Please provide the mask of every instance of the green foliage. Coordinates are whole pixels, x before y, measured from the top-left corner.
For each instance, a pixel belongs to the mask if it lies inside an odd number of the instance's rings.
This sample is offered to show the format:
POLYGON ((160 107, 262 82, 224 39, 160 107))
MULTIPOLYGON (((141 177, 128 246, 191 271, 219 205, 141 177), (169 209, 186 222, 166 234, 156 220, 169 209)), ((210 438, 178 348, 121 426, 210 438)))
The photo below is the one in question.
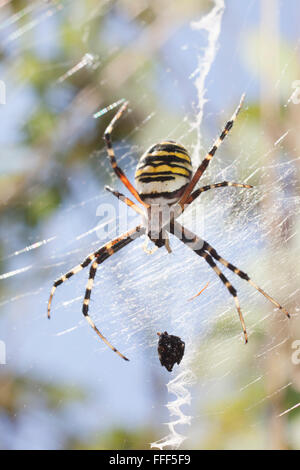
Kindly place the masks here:
MULTIPOLYGON (((14 427, 16 433, 22 424, 24 413, 34 416, 34 414, 42 410, 52 414, 52 416, 59 418, 62 416, 66 406, 72 403, 78 403, 83 402, 86 398, 85 392, 79 388, 66 386, 59 383, 55 384, 52 380, 50 384, 43 380, 30 376, 29 374, 23 375, 3 370, 0 374, 0 419, 6 418, 14 427)), ((3 435, 0 439, 0 448, 5 447, 6 438, 3 435)))
POLYGON ((131 430, 123 428, 114 428, 107 431, 99 431, 83 442, 79 440, 73 439, 66 443, 65 447, 68 449, 79 450, 112 450, 116 449, 129 450, 149 450, 150 443, 156 440, 154 432, 151 428, 147 428, 131 430))
POLYGON ((46 218, 57 208, 61 201, 60 189, 54 186, 50 188, 44 188, 36 194, 32 196, 25 208, 25 219, 27 224, 32 227, 36 226, 42 219, 46 218))

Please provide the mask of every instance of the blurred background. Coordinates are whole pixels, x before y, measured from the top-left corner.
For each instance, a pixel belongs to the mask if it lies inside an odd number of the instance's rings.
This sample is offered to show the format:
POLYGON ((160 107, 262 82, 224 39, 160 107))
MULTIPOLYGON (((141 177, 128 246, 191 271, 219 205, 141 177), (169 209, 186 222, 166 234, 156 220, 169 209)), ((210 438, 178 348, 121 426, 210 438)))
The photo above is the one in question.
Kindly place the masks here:
MULTIPOLYGON (((0 0, 1 157, 0 162, 0 331, 2 357, 0 368, 0 449, 149 449, 151 444, 169 435, 163 445, 192 449, 300 449, 300 326, 299 322, 300 198, 299 128, 300 124, 300 72, 299 1, 219 0, 154 1, 108 0, 44 1, 0 0), (103 345, 81 315, 81 306, 88 275, 87 268, 60 287, 54 296, 51 322, 46 319, 46 306, 53 282, 113 236, 113 228, 98 213, 103 204, 113 204, 120 228, 126 216, 112 196, 104 191, 105 183, 125 191, 112 173, 101 137, 116 109, 111 110, 94 120, 93 114, 124 98, 130 101, 130 110, 118 124, 113 135, 117 159, 132 181, 138 157, 152 144, 169 137, 187 146, 197 165, 237 105, 242 93, 246 93, 245 104, 234 128, 203 177, 203 184, 228 180, 253 184, 255 189, 220 188, 203 194, 196 206, 185 217, 185 223, 210 242, 223 256, 242 269, 292 313, 289 321, 244 281, 226 272, 239 294, 249 334, 249 344, 245 347, 233 299, 206 263, 172 237, 173 254, 158 249, 151 257, 142 250, 143 241, 134 242, 102 265, 97 274, 89 311, 102 333, 131 360, 127 364, 103 345), (180 336, 186 342, 186 356, 170 375, 158 362, 156 331, 165 331, 180 336), (188 302, 208 281, 210 286, 197 298, 188 302), (165 425, 179 417, 175 433, 165 425), (99 227, 105 227, 105 237, 97 237, 99 227)), ((132 227, 138 220, 134 213, 128 216, 132 227)))

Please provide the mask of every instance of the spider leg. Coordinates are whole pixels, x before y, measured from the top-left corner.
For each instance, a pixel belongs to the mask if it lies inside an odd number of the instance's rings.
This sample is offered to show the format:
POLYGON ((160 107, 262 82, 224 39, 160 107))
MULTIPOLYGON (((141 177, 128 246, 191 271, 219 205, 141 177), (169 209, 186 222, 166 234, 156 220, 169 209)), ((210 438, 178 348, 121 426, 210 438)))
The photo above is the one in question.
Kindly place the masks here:
POLYGON ((115 348, 105 337, 98 329, 88 313, 91 294, 98 266, 115 253, 127 245, 134 240, 133 236, 137 237, 141 235, 143 231, 140 226, 135 229, 127 233, 120 237, 118 241, 114 243, 110 242, 103 247, 94 261, 90 269, 89 277, 85 293, 82 310, 84 316, 89 324, 94 330, 97 334, 104 342, 108 346, 122 358, 127 361, 129 360, 115 348))
POLYGON ((79 272, 90 264, 92 260, 102 255, 107 249, 112 251, 113 246, 117 244, 122 241, 126 236, 132 237, 132 241, 136 237, 143 234, 143 230, 140 225, 134 229, 116 238, 99 249, 93 253, 90 254, 82 263, 78 265, 73 268, 68 272, 55 281, 52 287, 48 303, 47 311, 47 315, 50 320, 50 312, 52 300, 57 287, 66 281, 71 277, 79 272))
POLYGON ((206 262, 210 265, 219 277, 220 279, 233 297, 235 302, 236 307, 242 327, 244 335, 245 341, 246 344, 248 341, 248 337, 246 329, 245 323, 240 306, 240 305, 236 290, 225 276, 218 267, 211 256, 206 252, 203 250, 199 250, 195 252, 197 254, 204 258, 206 262))
MULTIPOLYGON (((110 192, 114 195, 120 200, 136 211, 138 213, 144 217, 146 215, 145 214, 142 209, 138 206, 132 201, 121 193, 115 190, 114 190, 108 186, 105 186, 105 189, 110 192)), ((168 253, 172 253, 171 246, 170 248, 169 238, 167 233, 165 230, 164 234, 165 238, 165 246, 168 253)), ((147 246, 147 241, 146 239, 144 247, 144 251, 149 254, 153 254, 153 251, 148 251, 147 246)))
POLYGON ((190 195, 185 205, 184 210, 185 210, 187 206, 193 202, 201 193, 209 190, 212 189, 223 187, 236 187, 252 189, 253 187, 254 186, 250 185, 225 181, 223 182, 217 183, 204 186, 196 190, 192 193, 190 195))
POLYGON ((222 264, 241 278, 245 280, 257 290, 261 293, 272 303, 279 309, 282 310, 285 315, 290 319, 290 315, 284 307, 283 307, 275 300, 270 296, 262 289, 244 272, 220 256, 214 248, 205 241, 204 242, 204 248, 211 256, 222 264))
POLYGON ((111 165, 115 173, 118 177, 131 193, 142 205, 147 206, 141 199, 137 191, 134 187, 130 182, 121 168, 117 164, 112 144, 111 135, 113 130, 116 123, 121 117, 127 108, 129 102, 125 102, 116 114, 106 129, 103 137, 105 141, 108 155, 109 156, 111 165))
POLYGON ((178 211, 176 214, 176 218, 184 212, 190 204, 194 202, 195 199, 199 197, 199 195, 208 190, 217 188, 222 187, 238 187, 251 189, 254 186, 245 184, 225 181, 223 182, 217 183, 209 185, 204 186, 192 192, 188 198, 186 203, 183 205, 178 206, 178 211))
POLYGON ((187 229, 181 226, 178 222, 171 223, 170 232, 172 233, 197 252, 197 248, 202 250, 208 254, 213 258, 222 264, 227 268, 236 274, 241 278, 245 280, 268 299, 274 305, 279 309, 282 310, 285 315, 290 319, 290 315, 284 307, 283 307, 275 300, 270 296, 253 281, 246 273, 242 271, 231 263, 221 257, 214 248, 205 241, 198 237, 187 229))
POLYGON ((100 265, 106 258, 107 260, 108 256, 105 257, 97 258, 93 263, 90 269, 90 272, 83 305, 83 313, 87 321, 97 334, 104 342, 105 344, 115 352, 122 358, 127 361, 129 361, 129 359, 117 350, 106 338, 99 330, 91 318, 88 313, 88 308, 91 292, 93 286, 94 280, 99 263, 100 265))
POLYGON ((194 188, 197 183, 209 164, 210 161, 233 126, 233 125, 242 106, 244 99, 245 95, 243 93, 239 104, 231 118, 226 124, 222 132, 219 137, 215 141, 212 147, 205 157, 201 164, 199 166, 194 175, 192 179, 185 190, 179 202, 181 206, 185 204, 194 188))
POLYGON ((90 254, 82 263, 78 265, 73 268, 68 272, 55 281, 52 287, 48 303, 47 311, 47 315, 50 320, 50 312, 52 300, 55 292, 56 288, 71 277, 76 274, 83 269, 88 266, 91 262, 96 256, 97 252, 90 254))
POLYGON ((233 297, 235 304, 239 317, 243 331, 246 344, 248 341, 248 337, 245 324, 236 290, 225 276, 218 267, 210 254, 205 251, 204 246, 204 241, 199 237, 194 234, 187 229, 176 222, 175 221, 171 228, 171 233, 178 237, 181 241, 192 249, 193 249, 196 254, 204 258, 204 259, 215 272, 233 297))
POLYGON ((120 200, 130 207, 138 213, 143 216, 145 215, 144 211, 131 200, 127 197, 118 191, 108 186, 105 186, 105 189, 109 192, 113 194, 115 196, 120 200))

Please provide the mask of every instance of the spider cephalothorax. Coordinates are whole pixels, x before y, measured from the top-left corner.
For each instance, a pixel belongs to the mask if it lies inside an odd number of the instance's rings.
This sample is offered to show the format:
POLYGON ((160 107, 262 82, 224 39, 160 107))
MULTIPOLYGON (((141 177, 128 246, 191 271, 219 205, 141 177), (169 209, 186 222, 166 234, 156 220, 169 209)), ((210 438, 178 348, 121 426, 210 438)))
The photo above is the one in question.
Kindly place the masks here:
POLYGON ((152 146, 141 158, 138 164, 135 176, 136 189, 130 182, 116 161, 111 139, 111 134, 115 124, 125 111, 128 105, 127 101, 115 115, 104 133, 104 137, 111 166, 118 177, 135 198, 146 210, 146 216, 144 210, 130 199, 119 192, 108 187, 105 188, 142 216, 144 220, 141 224, 116 238, 89 255, 83 262, 54 282, 48 303, 48 318, 50 318, 50 311, 52 299, 55 291, 58 286, 91 263, 89 278, 86 288, 82 311, 88 322, 104 342, 123 359, 129 360, 115 348, 111 344, 102 334, 95 325, 88 313, 90 298, 93 285, 98 266, 111 256, 136 239, 145 234, 159 247, 165 246, 169 252, 168 232, 172 234, 178 238, 196 254, 204 259, 217 275, 234 299, 235 304, 242 327, 246 344, 248 340, 245 324, 236 290, 217 266, 216 261, 230 270, 261 293, 274 305, 285 313, 289 317, 287 310, 265 292, 244 272, 220 256, 210 244, 182 226, 175 219, 203 192, 215 188, 233 186, 251 189, 250 185, 225 181, 204 186, 193 190, 222 142, 232 127, 244 100, 243 95, 240 102, 231 118, 226 124, 221 134, 194 173, 192 174, 191 160, 186 149, 182 145, 169 140, 152 146))
POLYGON ((146 215, 143 219, 143 225, 146 232, 146 236, 159 248, 165 246, 168 252, 172 252, 169 245, 169 238, 168 233, 170 229, 171 222, 177 218, 180 211, 178 206, 174 206, 174 202, 172 205, 160 203, 160 204, 151 203, 146 211, 146 215))

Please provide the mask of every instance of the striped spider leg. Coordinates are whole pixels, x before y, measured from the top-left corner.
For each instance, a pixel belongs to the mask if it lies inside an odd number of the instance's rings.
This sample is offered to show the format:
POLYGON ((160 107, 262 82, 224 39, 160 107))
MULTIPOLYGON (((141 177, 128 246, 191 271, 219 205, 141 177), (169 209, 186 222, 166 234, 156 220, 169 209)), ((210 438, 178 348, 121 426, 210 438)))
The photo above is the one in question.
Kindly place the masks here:
MULTIPOLYGON (((108 186, 105 186, 105 189, 127 205, 131 208, 137 213, 143 217, 144 220, 145 215, 144 211, 131 200, 127 197, 118 191, 113 189, 108 186)), ((165 239, 165 246, 169 254, 172 252, 169 242, 169 240, 167 232, 164 233, 165 239)), ((157 250, 152 250, 152 251, 147 249, 147 241, 146 239, 144 246, 144 250, 147 254, 151 254, 157 250)))
POLYGON ((178 238, 198 255, 204 258, 205 261, 209 264, 219 277, 234 299, 242 327, 246 343, 248 342, 248 338, 244 319, 242 314, 236 289, 234 288, 215 263, 214 259, 222 264, 241 278, 245 280, 253 287, 266 297, 269 301, 279 309, 290 319, 290 315, 286 309, 264 291, 244 272, 220 256, 214 248, 208 243, 175 221, 171 225, 170 232, 178 238))
POLYGON ((89 303, 94 280, 98 266, 115 253, 116 253, 134 240, 142 235, 145 231, 143 227, 140 225, 107 243, 95 252, 91 254, 80 264, 75 267, 56 281, 54 282, 48 303, 48 317, 50 320, 50 312, 53 296, 57 287, 74 275, 89 265, 93 261, 92 265, 90 269, 89 278, 86 289, 83 303, 82 312, 89 324, 97 334, 105 343, 109 347, 122 358, 127 361, 129 360, 115 348, 102 334, 98 329, 89 315, 88 316, 89 303))
MULTIPOLYGON (((189 247, 197 254, 205 259, 205 261, 209 264, 219 277, 234 299, 236 307, 242 327, 246 344, 248 341, 248 337, 245 324, 236 290, 215 263, 214 259, 222 264, 241 278, 245 280, 268 299, 274 305, 279 309, 283 311, 286 316, 290 319, 290 315, 286 309, 264 291, 244 272, 220 256, 214 248, 210 244, 193 233, 175 221, 171 221, 170 232, 178 238, 189 247)), ((137 213, 141 213, 139 207, 119 192, 106 187, 106 188, 119 199, 135 210, 137 213)), ((217 183, 217 185, 209 185, 213 187, 222 187, 226 185, 223 183, 217 183)), ((232 185, 243 186, 249 186, 232 183, 232 185)), ((211 188, 208 186, 204 187, 204 191, 211 188)), ((208 285, 208 284, 199 292, 201 293, 208 285)), ((204 192, 200 191, 198 195, 204 192)), ((196 294, 191 300, 199 294, 196 294)))
POLYGON ((108 186, 105 186, 105 190, 106 190, 115 196, 120 200, 137 212, 139 214, 144 217, 145 215, 144 211, 136 204, 131 200, 127 197, 118 191, 108 186))
POLYGON ((201 177, 208 166, 210 161, 214 155, 233 126, 234 123, 243 104, 244 99, 245 95, 243 94, 241 98, 238 106, 233 114, 231 118, 226 124, 222 132, 219 137, 215 141, 211 149, 207 154, 202 162, 197 169, 190 182, 187 186, 179 202, 180 205, 183 206, 186 204, 195 186, 201 177))
MULTIPOLYGON (((174 217, 175 219, 181 215, 184 211, 199 195, 208 190, 216 188, 225 187, 234 187, 253 188, 253 186, 245 184, 223 181, 225 182, 217 183, 213 184, 204 186, 194 191, 190 196, 187 202, 184 207, 178 206, 177 207, 178 212, 175 211, 174 217)), ((113 189, 108 186, 105 186, 105 189, 134 210, 137 213, 144 217, 145 215, 144 211, 131 200, 123 194, 118 191, 113 189)), ((165 231, 165 245, 168 252, 171 253, 172 251, 169 243, 169 239, 165 231)), ((167 225, 172 224, 172 219, 169 220, 167 225)))
MULTIPOLYGON (((184 210, 197 198, 204 192, 209 190, 222 187, 231 187, 250 188, 250 189, 254 187, 251 185, 239 183, 225 181, 223 182, 217 183, 204 186, 199 188, 192 193, 186 203, 185 206, 175 213, 175 218, 179 217, 184 210)), ((134 210, 140 215, 145 216, 144 211, 131 200, 123 194, 116 190, 108 186, 105 186, 105 189, 134 210)))
MULTIPOLYGON (((104 134, 107 150, 113 170, 127 188, 141 204, 149 209, 149 201, 144 201, 152 195, 141 194, 140 190, 144 189, 141 183, 143 181, 151 186, 150 182, 160 181, 178 179, 178 172, 182 173, 182 176, 188 173, 189 168, 190 159, 185 149, 181 145, 171 142, 163 142, 152 147, 142 156, 138 165, 135 177, 136 182, 139 186, 139 192, 132 185, 117 164, 111 140, 111 134, 116 123, 127 109, 128 102, 125 102, 109 124, 104 134)), ((243 184, 224 181, 224 182, 205 186, 192 192, 216 151, 232 127, 242 106, 244 99, 243 94, 237 108, 230 119, 226 124, 220 136, 215 142, 213 146, 200 165, 192 178, 190 173, 190 179, 179 198, 179 201, 174 212, 174 218, 177 218, 186 208, 190 204, 203 192, 215 188, 229 186, 252 188, 252 186, 243 184)), ((153 197, 160 196, 170 198, 172 193, 170 190, 165 193, 156 188, 153 197)), ((134 209, 133 204, 129 199, 122 195, 122 200, 134 209)), ((165 246, 168 252, 172 252, 166 239, 165 246)))
POLYGON ((241 183, 237 183, 225 181, 222 182, 208 185, 199 188, 190 194, 189 198, 188 198, 186 204, 185 202, 184 211, 187 207, 187 206, 191 204, 199 195, 208 190, 223 187, 236 187, 252 189, 254 187, 251 185, 241 183))
POLYGON ((211 189, 219 188, 224 187, 236 187, 252 189, 254 187, 251 185, 241 183, 237 183, 233 182, 223 181, 223 182, 206 185, 197 189, 190 194, 185 204, 183 205, 179 202, 176 208, 176 212, 175 219, 185 211, 189 205, 195 201, 202 193, 211 189))
POLYGON ((136 189, 130 182, 126 176, 123 171, 117 164, 114 151, 112 145, 111 135, 113 130, 116 123, 121 117, 126 110, 128 106, 128 102, 125 102, 118 112, 116 114, 106 129, 103 137, 105 141, 108 155, 110 160, 111 165, 114 171, 117 176, 131 193, 143 206, 147 207, 148 205, 142 201, 136 189))

